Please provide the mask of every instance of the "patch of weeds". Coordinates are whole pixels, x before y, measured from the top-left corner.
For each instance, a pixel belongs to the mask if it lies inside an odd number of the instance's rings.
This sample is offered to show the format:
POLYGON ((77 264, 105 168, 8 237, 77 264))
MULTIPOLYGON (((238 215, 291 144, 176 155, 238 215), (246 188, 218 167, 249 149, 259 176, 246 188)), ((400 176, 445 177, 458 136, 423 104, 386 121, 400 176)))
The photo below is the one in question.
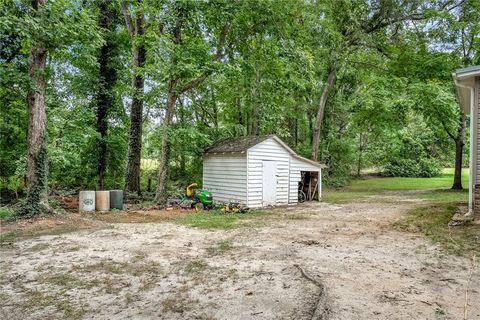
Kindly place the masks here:
POLYGON ((290 220, 305 220, 309 219, 309 216, 305 214, 286 214, 282 215, 285 219, 290 220))
POLYGON ((185 310, 183 304, 182 306, 183 299, 184 298, 180 297, 175 296, 175 297, 165 299, 161 302, 163 309, 164 312, 183 313, 185 310))
POLYGON ((16 213, 13 209, 5 207, 0 207, 0 219, 5 220, 11 220, 15 218, 16 217, 16 213))
POLYGON ((59 272, 54 272, 52 268, 48 268, 49 272, 38 275, 36 280, 40 283, 43 283, 57 286, 64 290, 86 289, 90 289, 100 285, 98 279, 88 280, 84 280, 79 277, 73 273, 59 272))
POLYGON ((446 314, 444 310, 442 308, 438 307, 437 307, 435 311, 435 314, 438 316, 442 316, 446 314))
POLYGON ((46 270, 53 270, 54 267, 48 263, 46 262, 45 262, 36 266, 33 270, 36 272, 42 272, 46 270))
POLYGON ((127 292, 124 297, 125 299, 125 305, 127 305, 127 306, 133 302, 137 301, 139 299, 130 292, 127 292))
POLYGON ((145 291, 150 289, 154 287, 157 279, 156 278, 155 276, 149 276, 145 277, 142 277, 140 281, 139 291, 145 291))
POLYGON ((61 299, 61 294, 46 294, 41 291, 37 290, 31 290, 24 293, 25 295, 26 301, 23 308, 30 310, 35 309, 44 309, 48 307, 54 307, 57 312, 63 313, 65 319, 82 319, 89 310, 84 306, 78 307, 74 305, 69 301, 65 299, 61 299))
POLYGON ((444 248, 451 253, 459 255, 465 255, 471 252, 472 253, 480 254, 480 225, 476 224, 468 223, 462 226, 453 227, 449 227, 448 223, 454 214, 458 204, 455 202, 441 202, 417 207, 408 211, 402 219, 393 224, 395 229, 408 232, 421 232, 428 236, 434 242, 439 244, 444 248))
POLYGON ((163 309, 164 312, 183 313, 192 309, 192 306, 197 303, 198 303, 198 300, 189 298, 188 295, 183 294, 179 292, 172 297, 170 297, 165 299, 161 302, 163 309))
POLYGON ((130 274, 134 276, 140 276, 144 274, 151 273, 160 273, 162 269, 160 264, 156 262, 152 261, 143 261, 145 257, 142 257, 140 261, 136 255, 132 261, 122 262, 117 262, 109 260, 103 260, 97 263, 88 265, 78 266, 74 266, 74 270, 90 273, 96 272, 110 274, 130 274))
POLYGON ((42 251, 50 247, 50 245, 46 243, 39 243, 32 246, 33 247, 28 248, 28 251, 33 252, 37 252, 42 251))
POLYGON ((113 294, 119 291, 116 288, 114 281, 110 277, 106 277, 103 282, 103 288, 105 292, 105 293, 109 294, 113 294))
POLYGON ((74 266, 74 270, 89 273, 97 272, 102 273, 116 274, 120 274, 124 272, 121 267, 121 263, 117 263, 109 260, 103 260, 99 262, 92 264, 80 266, 74 266))
POLYGON ((225 230, 254 225, 253 219, 264 217, 271 213, 267 211, 257 210, 253 210, 247 213, 225 214, 218 210, 212 210, 210 211, 206 211, 187 214, 181 216, 173 217, 170 220, 180 224, 186 225, 192 227, 207 229, 225 230), (248 224, 239 222, 249 222, 248 224))
POLYGON ((0 302, 1 300, 3 304, 4 303, 9 300, 10 296, 6 293, 2 292, 0 292, 0 302))
POLYGON ((65 319, 83 319, 85 314, 89 311, 87 307, 83 306, 83 305, 79 307, 73 305, 73 304, 66 300, 60 300, 55 303, 55 305, 58 311, 63 312, 65 319))
POLYGON ((53 285, 60 286, 66 288, 74 288, 78 287, 77 284, 79 282, 76 277, 75 277, 70 273, 53 273, 55 274, 51 274, 45 275, 46 274, 39 275, 37 281, 48 283, 53 285))
POLYGON ((74 246, 66 248, 64 252, 75 252, 80 251, 81 247, 77 245, 78 246, 74 246))
POLYGON ((210 255, 219 255, 226 252, 231 250, 234 248, 232 239, 227 239, 219 241, 215 246, 214 246, 206 248, 207 253, 210 255))
MULTIPOLYGON (((2 285, 7 282, 8 282, 7 277, 7 273, 10 272, 12 263, 10 262, 4 261, 0 261, 0 284, 2 284, 2 285)), ((4 301, 1 298, 0 296, 0 301, 4 301)))
POLYGON ((3 246, 12 245, 15 241, 17 237, 17 233, 13 231, 9 231, 11 232, 8 232, 0 234, 0 247, 3 246))
POLYGON ((47 295, 42 292, 38 290, 32 290, 24 293, 26 300, 24 307, 28 309, 42 308, 46 308, 47 307, 52 306, 56 299, 57 298, 53 295, 47 295))
POLYGON ((136 251, 134 256, 133 257, 132 256, 131 263, 135 263, 143 261, 146 259, 148 255, 144 252, 139 250, 137 251, 136 251))
POLYGON ((200 273, 206 270, 209 266, 205 261, 201 260, 196 260, 189 262, 185 268, 185 273, 188 274, 192 275, 193 274, 200 273))
POLYGON ((131 264, 126 267, 126 272, 134 276, 140 276, 144 274, 150 274, 159 273, 161 270, 161 265, 155 262, 149 261, 141 264, 131 264))
POLYGON ((360 199, 365 199, 370 196, 378 194, 377 192, 359 191, 350 191, 343 189, 329 189, 331 190, 326 190, 322 196, 322 200, 323 202, 340 204, 344 204, 353 202, 357 202, 360 199))

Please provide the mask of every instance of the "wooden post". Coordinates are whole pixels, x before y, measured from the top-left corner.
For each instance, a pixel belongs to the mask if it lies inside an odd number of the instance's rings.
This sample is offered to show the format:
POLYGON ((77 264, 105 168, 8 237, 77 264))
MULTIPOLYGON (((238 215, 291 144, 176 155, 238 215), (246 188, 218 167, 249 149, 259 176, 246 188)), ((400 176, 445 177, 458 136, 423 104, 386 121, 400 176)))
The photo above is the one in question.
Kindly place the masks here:
POLYGON ((309 174, 309 181, 308 196, 308 200, 310 201, 312 200, 311 187, 311 174, 309 174))
POLYGON ((315 185, 312 196, 312 199, 314 199, 315 194, 317 191, 318 184, 318 180, 317 178, 317 183, 315 185))

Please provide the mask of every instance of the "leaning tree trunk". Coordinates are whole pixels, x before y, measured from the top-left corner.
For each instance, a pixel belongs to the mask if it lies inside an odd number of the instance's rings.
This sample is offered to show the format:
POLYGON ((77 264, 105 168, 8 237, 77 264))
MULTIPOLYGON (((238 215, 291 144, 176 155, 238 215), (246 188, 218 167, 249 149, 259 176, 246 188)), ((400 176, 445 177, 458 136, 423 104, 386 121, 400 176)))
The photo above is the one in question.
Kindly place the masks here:
MULTIPOLYGON (((125 187, 125 192, 136 192, 140 194, 140 170, 142 139, 143 108, 144 90, 144 81, 143 68, 145 64, 146 56, 146 52, 144 43, 136 44, 136 37, 132 41, 134 46, 133 59, 134 70, 133 83, 134 92, 131 105, 130 124, 129 138, 128 159, 125 187)), ((144 34, 143 26, 143 14, 138 14, 136 21, 136 36, 141 36, 144 34)))
MULTIPOLYGON (((102 190, 104 186, 104 179, 106 170, 107 156, 107 143, 108 119, 108 115, 114 103, 112 89, 116 81, 116 70, 110 66, 111 57, 113 46, 111 39, 107 36, 106 41, 101 47, 98 58, 99 68, 99 85, 97 93, 96 110, 97 121, 96 126, 99 137, 97 144, 97 190, 102 190)), ((99 21, 99 26, 108 33, 112 27, 111 16, 112 13, 108 10, 108 2, 104 0, 99 5, 100 12, 99 21)))
MULTIPOLYGON (((48 199, 48 188, 47 181, 48 172, 46 118, 45 102, 44 98, 45 84, 45 71, 47 52, 43 46, 37 43, 33 43, 29 53, 28 64, 28 72, 32 82, 32 87, 27 94, 28 114, 27 147, 27 168, 26 177, 27 195, 25 204, 20 211, 20 215, 25 216, 32 216, 40 213, 49 210, 48 199)), ((45 4, 47 0, 38 0, 32 2, 33 10, 39 10, 39 7, 45 4)))
POLYGON ((454 180, 453 184, 452 189, 456 189, 459 190, 463 189, 462 182, 462 173, 463 151, 464 146, 465 124, 465 114, 462 112, 459 119, 459 126, 457 131, 457 135, 455 138, 455 163, 454 180))
POLYGON ((325 108, 327 102, 329 94, 334 84, 336 77, 335 71, 331 70, 328 75, 327 82, 325 86, 320 99, 318 111, 317 112, 315 124, 313 128, 312 137, 312 144, 311 159, 315 161, 318 159, 319 146, 320 142, 320 134, 322 126, 325 108))
POLYGON ((168 88, 168 93, 165 117, 163 125, 164 129, 162 135, 162 143, 159 164, 158 182, 156 191, 155 202, 161 205, 165 205, 167 201, 168 195, 167 189, 168 177, 168 169, 170 153, 170 146, 169 131, 170 125, 172 121, 176 103, 178 96, 177 92, 175 91, 176 87, 176 80, 173 79, 169 81, 168 88))

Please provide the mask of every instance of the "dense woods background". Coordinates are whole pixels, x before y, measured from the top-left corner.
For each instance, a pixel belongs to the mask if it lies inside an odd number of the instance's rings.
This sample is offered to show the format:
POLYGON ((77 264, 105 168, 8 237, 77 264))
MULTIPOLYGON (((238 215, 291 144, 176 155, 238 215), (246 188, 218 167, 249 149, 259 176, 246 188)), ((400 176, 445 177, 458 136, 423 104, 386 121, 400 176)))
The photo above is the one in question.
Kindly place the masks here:
MULTIPOLYGON (((456 166, 457 170, 468 163, 468 120, 459 108, 451 78, 454 69, 480 63, 480 0, 385 0, 253 1, 51 0, 2 0, 0 8, 0 104, 1 108, 0 175, 3 202, 26 196, 21 213, 31 215, 48 209, 47 192, 77 191, 81 189, 125 189, 131 193, 155 194, 156 202, 163 203, 170 189, 201 180, 203 148, 221 138, 248 135, 277 134, 300 154, 329 165, 324 177, 326 185, 341 186, 364 169, 373 168, 392 176, 432 176, 438 174, 441 167, 456 166)), ((460 174, 452 186, 461 189, 460 174)))

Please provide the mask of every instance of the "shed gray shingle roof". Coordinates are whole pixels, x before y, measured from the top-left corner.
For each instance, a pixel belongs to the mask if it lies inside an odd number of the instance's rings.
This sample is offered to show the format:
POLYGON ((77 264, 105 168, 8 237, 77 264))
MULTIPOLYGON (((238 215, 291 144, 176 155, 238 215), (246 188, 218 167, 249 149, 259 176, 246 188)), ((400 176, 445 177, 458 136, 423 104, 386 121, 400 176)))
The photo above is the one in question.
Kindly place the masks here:
POLYGON ((233 138, 229 138, 220 140, 215 143, 211 146, 206 149, 204 153, 212 153, 235 152, 245 152, 250 148, 260 143, 269 138, 273 137, 273 135, 266 135, 264 136, 248 136, 233 138))
POLYGON ((296 158, 309 163, 315 166, 322 168, 328 167, 315 161, 310 160, 305 158, 298 155, 291 149, 280 139, 275 135, 266 135, 264 136, 249 136, 234 138, 229 138, 218 141, 204 151, 205 154, 212 153, 242 152, 246 152, 250 148, 270 138, 273 138, 285 148, 296 158))

